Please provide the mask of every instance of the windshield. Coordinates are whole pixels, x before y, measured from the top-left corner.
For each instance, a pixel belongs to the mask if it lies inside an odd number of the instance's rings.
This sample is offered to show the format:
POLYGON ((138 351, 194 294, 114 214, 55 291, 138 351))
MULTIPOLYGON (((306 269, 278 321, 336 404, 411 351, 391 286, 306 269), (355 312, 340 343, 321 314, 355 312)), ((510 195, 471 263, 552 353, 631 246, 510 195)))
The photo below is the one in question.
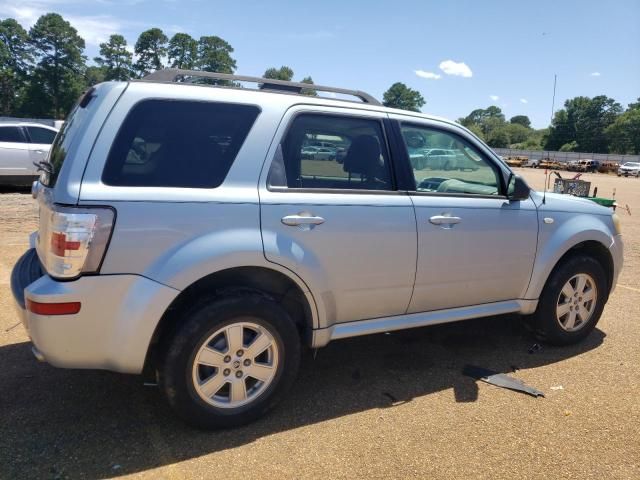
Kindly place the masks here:
POLYGON ((640 167, 640 163, 634 162, 627 162, 622 165, 625 167, 631 167, 635 168, 640 167))

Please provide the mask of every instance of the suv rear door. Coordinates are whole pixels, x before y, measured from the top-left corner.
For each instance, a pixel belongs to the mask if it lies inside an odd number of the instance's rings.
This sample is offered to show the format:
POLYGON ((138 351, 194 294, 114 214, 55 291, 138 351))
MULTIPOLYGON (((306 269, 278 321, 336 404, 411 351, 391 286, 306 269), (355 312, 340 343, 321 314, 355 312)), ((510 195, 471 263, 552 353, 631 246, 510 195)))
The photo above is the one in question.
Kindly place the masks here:
POLYGON ((397 190, 385 131, 389 123, 385 114, 370 111, 314 106, 296 106, 287 112, 278 130, 260 180, 261 224, 265 255, 268 260, 281 265, 298 274, 316 295, 320 318, 326 319, 327 324, 404 314, 409 304, 414 281, 416 262, 416 227, 412 204, 406 193, 397 190), (324 160, 315 160, 302 153, 306 146, 319 140, 332 143, 345 155, 336 155, 324 160))
POLYGON ((475 305, 521 298, 528 286, 536 252, 537 238, 537 210, 532 200, 510 201, 506 198, 504 171, 483 147, 459 129, 441 122, 400 115, 390 115, 402 148, 406 137, 423 136, 427 148, 439 147, 454 150, 457 155, 467 158, 466 164, 472 164, 473 168, 463 165, 454 170, 419 170, 411 168, 407 158, 404 164, 411 170, 407 175, 414 183, 410 196, 415 206, 418 235, 418 259, 415 287, 408 313, 412 313, 475 305))

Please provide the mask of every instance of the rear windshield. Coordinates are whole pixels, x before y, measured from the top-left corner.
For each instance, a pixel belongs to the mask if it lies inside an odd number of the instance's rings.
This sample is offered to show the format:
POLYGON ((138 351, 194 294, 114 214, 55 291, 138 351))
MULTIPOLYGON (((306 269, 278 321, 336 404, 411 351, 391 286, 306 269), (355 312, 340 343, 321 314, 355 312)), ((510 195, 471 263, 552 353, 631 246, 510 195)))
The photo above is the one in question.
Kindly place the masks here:
POLYGON ((207 188, 217 188, 224 180, 259 113, 257 106, 222 103, 152 99, 137 103, 129 113, 118 133, 108 156, 102 178, 104 184, 116 186, 207 188))
POLYGON ((74 137, 78 131, 87 113, 85 109, 76 105, 68 116, 59 132, 56 136, 50 151, 48 161, 51 164, 43 167, 43 173, 40 178, 40 182, 45 186, 50 187, 54 187, 59 174, 67 155, 67 153, 74 137))

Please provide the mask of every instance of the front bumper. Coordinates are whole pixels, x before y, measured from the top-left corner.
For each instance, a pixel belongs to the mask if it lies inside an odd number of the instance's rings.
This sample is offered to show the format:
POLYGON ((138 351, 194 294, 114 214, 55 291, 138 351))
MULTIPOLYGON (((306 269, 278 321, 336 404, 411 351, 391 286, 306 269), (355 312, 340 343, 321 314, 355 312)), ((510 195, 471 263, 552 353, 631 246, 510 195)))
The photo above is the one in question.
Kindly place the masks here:
POLYGON ((153 333, 160 319, 179 291, 139 275, 101 275, 81 277, 73 281, 56 281, 40 270, 39 277, 33 265, 38 258, 32 248, 14 266, 11 283, 15 303, 22 321, 37 351, 44 360, 55 366, 69 368, 87 368, 104 369, 127 373, 141 373, 153 333), (25 309, 25 299, 43 303, 81 302, 81 308, 78 314, 50 316, 35 314, 25 309))
POLYGON ((614 270, 612 279, 612 283, 611 288, 609 293, 611 294, 614 290, 616 286, 618 278, 622 269, 623 265, 623 254, 624 246, 622 238, 622 235, 618 234, 618 235, 613 236, 613 240, 609 248, 613 261, 614 270))

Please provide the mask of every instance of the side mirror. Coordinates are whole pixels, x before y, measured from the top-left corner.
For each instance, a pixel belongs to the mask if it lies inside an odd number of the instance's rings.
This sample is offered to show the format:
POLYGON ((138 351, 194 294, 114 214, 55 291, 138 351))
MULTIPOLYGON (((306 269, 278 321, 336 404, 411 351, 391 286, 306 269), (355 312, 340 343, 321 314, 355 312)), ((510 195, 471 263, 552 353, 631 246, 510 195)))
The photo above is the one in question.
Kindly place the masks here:
POLYGON ((510 201, 519 201, 528 199, 530 194, 530 187, 526 183, 523 178, 518 175, 511 174, 509 182, 508 191, 507 196, 510 201))

